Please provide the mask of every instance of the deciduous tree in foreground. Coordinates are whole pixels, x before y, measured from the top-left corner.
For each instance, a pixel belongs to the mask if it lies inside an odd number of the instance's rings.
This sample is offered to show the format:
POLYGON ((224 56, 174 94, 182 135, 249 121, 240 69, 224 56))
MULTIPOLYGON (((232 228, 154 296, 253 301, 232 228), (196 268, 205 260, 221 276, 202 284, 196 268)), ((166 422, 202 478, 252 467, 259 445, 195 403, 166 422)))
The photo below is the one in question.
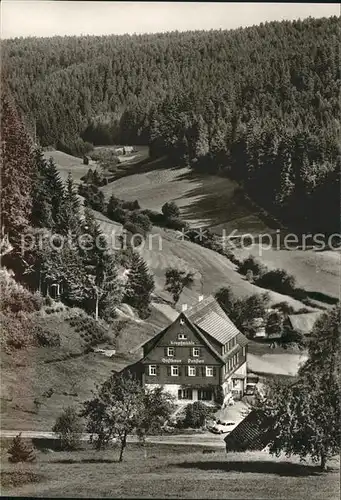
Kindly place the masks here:
POLYGON ((165 288, 172 296, 175 306, 179 300, 180 296, 182 292, 185 287, 189 288, 193 285, 194 279, 194 273, 176 269, 177 268, 167 268, 165 275, 166 279, 165 288))
POLYGON ((60 442, 61 449, 71 451, 75 450, 79 447, 81 435, 83 430, 83 426, 80 418, 75 408, 71 407, 66 407, 63 411, 57 418, 55 423, 52 429, 52 431, 58 434, 60 442))
POLYGON ((85 402, 82 416, 87 418, 87 430, 91 435, 90 440, 98 450, 107 446, 113 439, 117 439, 120 446, 119 462, 122 462, 128 435, 135 432, 143 443, 146 436, 158 430, 169 417, 172 410, 172 398, 160 388, 149 391, 143 388, 139 382, 129 374, 124 375, 114 374, 101 386, 93 399, 85 402))
POLYGON ((298 380, 295 384, 278 385, 270 388, 265 398, 257 404, 271 423, 269 427, 272 437, 269 447, 271 453, 278 455, 283 452, 288 456, 297 455, 303 460, 310 455, 313 461, 319 461, 322 470, 326 469, 327 460, 340 451, 341 433, 341 425, 340 368, 341 364, 340 333, 340 306, 324 314, 316 323, 309 346, 308 359, 299 372, 298 380))

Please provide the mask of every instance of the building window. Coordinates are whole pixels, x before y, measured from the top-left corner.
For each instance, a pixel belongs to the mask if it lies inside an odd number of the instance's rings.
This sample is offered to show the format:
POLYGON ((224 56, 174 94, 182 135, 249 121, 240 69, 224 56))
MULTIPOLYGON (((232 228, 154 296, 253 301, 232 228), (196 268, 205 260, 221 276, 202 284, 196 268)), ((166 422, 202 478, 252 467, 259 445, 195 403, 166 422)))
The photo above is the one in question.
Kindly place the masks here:
POLYGON ((200 349, 196 347, 194 347, 192 353, 194 358, 195 357, 199 357, 200 355, 200 349))
POLYGON ((178 392, 178 399, 182 399, 191 400, 193 399, 193 394, 192 389, 179 389, 178 392))
POLYGON ((178 376, 179 374, 179 370, 178 366, 176 366, 172 365, 171 368, 171 376, 178 376))
POLYGON ((152 376, 156 376, 156 365, 149 365, 149 375, 152 376))
POLYGON ((186 334, 180 333, 178 335, 178 340, 186 340, 187 338, 186 334))
POLYGON ((188 368, 188 376, 196 376, 196 367, 190 366, 188 368))
POLYGON ((246 352, 246 350, 244 346, 242 352, 243 352, 243 356, 245 356, 246 352))
POLYGON ((168 347, 167 350, 167 356, 172 357, 174 357, 174 348, 172 347, 168 347))
POLYGON ((209 377, 213 377, 213 367, 210 367, 206 366, 206 376, 209 377))

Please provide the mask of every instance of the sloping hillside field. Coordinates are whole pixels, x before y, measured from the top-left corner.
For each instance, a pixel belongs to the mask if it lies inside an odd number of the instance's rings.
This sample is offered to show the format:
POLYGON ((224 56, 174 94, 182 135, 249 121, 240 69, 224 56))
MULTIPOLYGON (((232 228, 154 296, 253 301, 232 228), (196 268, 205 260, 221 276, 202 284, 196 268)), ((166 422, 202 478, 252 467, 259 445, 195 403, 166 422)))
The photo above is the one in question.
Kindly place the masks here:
MULTIPOLYGON (((256 211, 247 206, 235 182, 225 177, 197 175, 187 168, 162 169, 162 162, 158 162, 154 169, 155 162, 150 162, 150 171, 144 164, 141 172, 125 176, 105 186, 103 190, 107 198, 113 193, 119 198, 126 200, 138 200, 142 208, 147 208, 160 211, 165 202, 173 200, 180 208, 182 217, 194 227, 209 227, 220 235, 224 228, 227 236, 235 229, 237 234, 274 234, 275 226, 271 228, 263 221, 256 211)), ((181 300, 189 300, 203 288, 204 293, 212 293, 222 285, 231 285, 237 295, 251 294, 261 290, 248 283, 236 271, 236 267, 226 259, 216 253, 186 241, 175 240, 173 233, 154 228, 153 233, 155 237, 151 246, 146 245, 143 251, 143 255, 156 276, 157 290, 162 294, 165 267, 172 266, 190 268, 196 272, 195 292, 185 290, 181 300), (157 234, 161 234, 163 245, 159 251, 157 234)), ((251 249, 236 249, 235 253, 241 259, 252 253, 270 268, 283 268, 296 277, 298 285, 316 294, 316 305, 328 306, 329 298, 336 300, 340 295, 340 253, 336 251, 317 252, 313 250, 260 249, 256 244, 251 249)), ((81 159, 56 151, 51 151, 45 154, 54 158, 63 177, 71 170, 77 182, 89 167, 82 165, 81 159)), ((120 231, 122 227, 101 214, 96 214, 105 232, 120 231)), ((282 295, 272 294, 274 301, 286 300, 295 306, 302 307, 301 303, 282 295)), ((135 172, 141 167, 137 163, 135 172)))
POLYGON ((245 204, 241 204, 237 183, 225 177, 195 174, 190 168, 156 168, 148 172, 136 173, 119 179, 102 188, 107 197, 113 192, 117 197, 129 201, 137 199, 142 207, 154 210, 161 211, 162 205, 167 201, 174 201, 181 210, 181 217, 196 227, 204 226, 209 227, 219 226, 219 232, 224 228, 228 230, 236 228, 240 231, 252 232, 256 234, 269 229, 265 223, 248 209, 245 204))
POLYGON ((89 168, 93 168, 94 164, 90 161, 90 165, 84 165, 82 159, 68 154, 57 150, 44 151, 44 156, 46 159, 53 158, 57 166, 60 173, 62 179, 65 180, 70 171, 74 180, 78 185, 82 176, 85 175, 89 168))

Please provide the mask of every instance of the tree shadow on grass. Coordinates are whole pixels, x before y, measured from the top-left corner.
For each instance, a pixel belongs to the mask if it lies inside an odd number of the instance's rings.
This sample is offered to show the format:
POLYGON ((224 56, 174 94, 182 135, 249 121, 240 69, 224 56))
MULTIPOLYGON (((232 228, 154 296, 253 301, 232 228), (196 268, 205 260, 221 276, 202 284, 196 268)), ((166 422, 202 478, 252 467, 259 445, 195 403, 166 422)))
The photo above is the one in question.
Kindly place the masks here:
POLYGON ((180 467, 186 469, 190 468, 209 471, 218 470, 226 472, 236 472, 272 474, 280 476, 294 477, 307 476, 313 476, 320 475, 321 471, 315 465, 297 464, 286 462, 256 461, 204 461, 200 461, 196 462, 185 462, 178 464, 174 464, 175 467, 180 467))
POLYGON ((99 458, 89 459, 79 459, 79 460, 70 458, 72 459, 59 459, 54 461, 54 463, 67 464, 91 463, 102 463, 107 464, 118 463, 118 459, 103 459, 99 458))

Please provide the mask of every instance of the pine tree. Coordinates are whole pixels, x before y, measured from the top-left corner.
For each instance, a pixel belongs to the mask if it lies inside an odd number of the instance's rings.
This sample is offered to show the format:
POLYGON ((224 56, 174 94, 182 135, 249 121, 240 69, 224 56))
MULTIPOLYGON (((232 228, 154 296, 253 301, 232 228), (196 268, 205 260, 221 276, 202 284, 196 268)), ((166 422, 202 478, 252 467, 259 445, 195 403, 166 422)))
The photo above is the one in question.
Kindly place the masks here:
POLYGON ((76 188, 75 188, 71 173, 69 173, 67 179, 65 183, 64 194, 60 209, 60 215, 58 219, 57 226, 58 230, 61 234, 66 235, 70 233, 73 235, 78 235, 80 231, 81 218, 80 217, 80 203, 77 192, 76 188))
POLYGON ((107 207, 107 216, 111 219, 116 209, 119 207, 120 203, 118 199, 112 194, 109 199, 107 207))
POLYGON ((109 322, 116 316, 116 307, 121 303, 123 292, 122 286, 118 276, 117 265, 114 256, 108 252, 105 252, 102 257, 100 264, 96 269, 96 273, 94 281, 95 289, 96 303, 95 314, 96 318, 99 316, 109 322))
POLYGON ((50 197, 51 209, 52 216, 54 227, 57 227, 59 219, 60 221, 62 207, 64 196, 64 187, 60 175, 54 162, 53 158, 50 158, 47 163, 45 173, 45 183, 47 192, 50 197))
MULTIPOLYGON (((55 283, 60 285, 61 289, 61 298, 69 304, 82 307, 86 301, 90 296, 91 291, 87 274, 84 264, 79 252, 77 245, 69 245, 66 243, 59 248, 53 248, 49 245, 46 246, 41 260, 41 276, 42 280, 46 285, 55 283)), ((55 240, 53 245, 57 246, 55 240)))
POLYGON ((147 317, 149 312, 149 308, 151 300, 151 295, 155 288, 153 276, 150 273, 147 264, 137 252, 133 252, 131 262, 131 266, 129 270, 128 279, 126 286, 125 294, 123 300, 130 305, 138 310, 140 317, 147 317))
POLYGON ((7 452, 10 456, 9 457, 9 461, 13 463, 24 462, 31 462, 35 460, 35 456, 34 449, 30 446, 24 443, 20 433, 14 437, 11 445, 7 452))
POLYGON ((195 119, 192 129, 191 138, 191 156, 190 154, 192 160, 198 160, 203 157, 206 156, 209 151, 208 128, 203 118, 200 114, 199 117, 195 119))
POLYGON ((47 162, 44 157, 43 153, 40 149, 36 149, 34 158, 35 162, 35 172, 32 196, 33 201, 32 206, 32 224, 37 227, 41 227, 52 228, 54 224, 52 213, 51 191, 48 187, 47 180, 47 162))
POLYGON ((25 129, 16 109, 12 99, 6 90, 5 85, 2 85, 1 100, 1 160, 2 164, 1 173, 1 225, 3 233, 8 235, 9 241, 13 246, 15 251, 19 250, 20 240, 20 236, 23 231, 29 224, 32 206, 32 189, 34 174, 34 167, 32 143, 25 129))
POLYGON ((80 250, 83 266, 86 273, 90 296, 87 302, 91 312, 95 312, 96 319, 100 316, 109 321, 115 316, 115 311, 116 307, 121 301, 123 291, 119 280, 116 262, 114 257, 111 253, 104 235, 101 230, 90 209, 85 208, 82 226, 83 234, 88 236, 88 249, 86 244, 80 250))
POLYGON ((280 167, 280 183, 278 192, 276 198, 276 203, 280 205, 287 203, 293 193, 295 185, 294 182, 294 171, 293 169, 291 155, 289 147, 287 143, 285 143, 280 145, 279 152, 279 157, 278 159, 280 167))

